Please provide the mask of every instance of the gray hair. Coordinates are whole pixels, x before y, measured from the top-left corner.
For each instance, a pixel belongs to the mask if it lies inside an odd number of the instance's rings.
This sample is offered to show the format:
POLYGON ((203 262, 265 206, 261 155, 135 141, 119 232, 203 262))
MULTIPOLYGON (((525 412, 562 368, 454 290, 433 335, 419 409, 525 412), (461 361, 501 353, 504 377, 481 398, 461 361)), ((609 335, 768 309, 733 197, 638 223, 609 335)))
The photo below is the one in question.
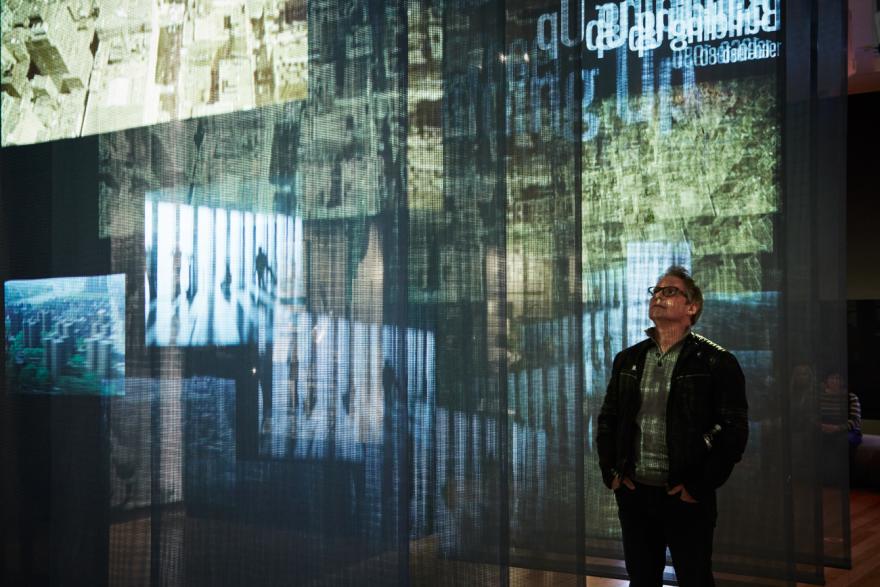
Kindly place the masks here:
POLYGON ((698 305, 697 312, 691 318, 691 325, 696 324, 702 313, 703 309, 703 295, 701 290, 696 284, 693 278, 686 268, 678 265, 672 265, 666 269, 661 278, 669 276, 679 278, 684 282, 685 288, 685 295, 689 303, 698 305))

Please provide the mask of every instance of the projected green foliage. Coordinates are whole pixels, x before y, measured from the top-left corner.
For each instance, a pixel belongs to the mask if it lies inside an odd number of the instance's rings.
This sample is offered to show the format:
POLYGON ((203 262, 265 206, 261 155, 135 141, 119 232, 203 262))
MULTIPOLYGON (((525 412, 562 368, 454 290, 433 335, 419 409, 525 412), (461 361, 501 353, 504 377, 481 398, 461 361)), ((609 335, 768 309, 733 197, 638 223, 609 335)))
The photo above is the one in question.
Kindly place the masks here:
POLYGON ((658 121, 629 125, 622 123, 615 112, 615 99, 604 100, 598 107, 603 131, 595 142, 583 144, 583 244, 585 273, 624 261, 628 242, 688 242, 695 262, 707 291, 734 293, 765 290, 759 265, 761 254, 774 251, 772 216, 779 211, 778 175, 780 140, 775 85, 762 78, 747 79, 700 84, 688 96, 679 88, 673 98, 676 111, 670 133, 661 133, 658 121))

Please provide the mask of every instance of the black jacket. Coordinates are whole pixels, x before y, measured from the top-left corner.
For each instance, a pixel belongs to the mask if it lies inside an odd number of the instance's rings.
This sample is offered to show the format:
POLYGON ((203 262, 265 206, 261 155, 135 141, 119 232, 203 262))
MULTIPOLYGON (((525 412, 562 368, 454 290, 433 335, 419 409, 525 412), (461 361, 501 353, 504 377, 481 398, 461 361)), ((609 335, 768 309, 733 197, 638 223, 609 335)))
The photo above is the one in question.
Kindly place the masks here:
MULTIPOLYGON (((670 487, 683 483, 688 492, 699 501, 712 497, 715 490, 727 480, 735 464, 741 459, 748 437, 747 405, 744 376, 738 362, 732 354, 704 337, 690 332, 684 342, 674 369, 667 399, 666 434, 669 468, 668 483, 670 487), (707 444, 705 434, 711 435, 707 444)), ((614 361, 612 373, 598 421, 597 445, 604 483, 610 488, 615 473, 631 477, 634 472, 636 449, 637 418, 641 404, 640 385, 646 354, 655 345, 649 338, 618 353, 614 361)))

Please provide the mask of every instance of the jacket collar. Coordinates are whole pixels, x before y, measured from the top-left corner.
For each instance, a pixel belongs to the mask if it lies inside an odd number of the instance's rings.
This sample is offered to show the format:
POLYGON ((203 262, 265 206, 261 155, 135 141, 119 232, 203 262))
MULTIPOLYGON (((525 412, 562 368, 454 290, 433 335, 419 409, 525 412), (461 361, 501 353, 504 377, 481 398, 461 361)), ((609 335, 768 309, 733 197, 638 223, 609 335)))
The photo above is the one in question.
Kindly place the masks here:
POLYGON ((682 342, 682 348, 679 357, 679 362, 685 360, 698 350, 699 346, 699 337, 690 329, 682 342))
MULTIPOLYGON (((687 334, 679 344, 682 345, 673 375, 674 377, 680 365, 683 365, 686 360, 700 349, 700 336, 689 330, 687 334)), ((641 374, 645 361, 645 357, 652 347, 657 345, 650 336, 637 345, 636 361, 633 366, 633 371, 637 370, 641 374)))

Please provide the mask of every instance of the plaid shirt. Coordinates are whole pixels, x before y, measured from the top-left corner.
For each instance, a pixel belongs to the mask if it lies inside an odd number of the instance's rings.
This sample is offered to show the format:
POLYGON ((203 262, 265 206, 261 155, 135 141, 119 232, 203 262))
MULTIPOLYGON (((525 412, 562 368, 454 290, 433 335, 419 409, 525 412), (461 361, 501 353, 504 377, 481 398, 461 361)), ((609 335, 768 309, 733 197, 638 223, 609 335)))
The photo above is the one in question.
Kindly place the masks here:
POLYGON ((641 405, 637 418, 637 434, 635 470, 635 480, 648 485, 664 486, 668 477, 669 467, 666 440, 666 405, 673 372, 685 337, 663 354, 653 335, 653 329, 649 329, 645 333, 654 340, 654 347, 647 352, 640 386, 641 398, 641 405))

